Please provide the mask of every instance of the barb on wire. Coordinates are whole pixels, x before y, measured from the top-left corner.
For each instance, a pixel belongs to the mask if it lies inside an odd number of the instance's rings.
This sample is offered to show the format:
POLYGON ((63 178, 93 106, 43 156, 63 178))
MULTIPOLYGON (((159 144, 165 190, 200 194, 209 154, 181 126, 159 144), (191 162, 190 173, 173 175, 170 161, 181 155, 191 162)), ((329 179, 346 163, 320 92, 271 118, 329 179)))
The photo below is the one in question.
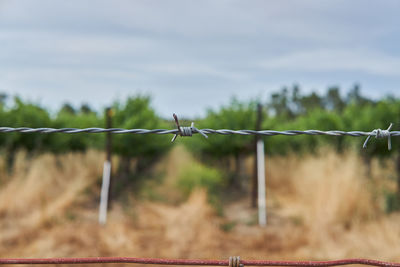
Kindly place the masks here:
POLYGON ((173 138, 172 138, 171 142, 174 142, 176 139, 178 135, 183 136, 192 136, 193 133, 199 133, 205 137, 205 138, 209 138, 208 137, 203 131, 198 129, 195 127, 194 126, 194 122, 192 122, 190 127, 182 127, 180 126, 178 118, 176 114, 174 113, 173 115, 175 122, 176 123, 178 132, 174 134, 173 138))
POLYGON ((309 267, 322 267, 359 264, 364 265, 384 267, 400 267, 400 263, 366 259, 346 259, 326 261, 281 261, 259 260, 242 260, 238 257, 232 257, 228 260, 209 260, 187 259, 168 259, 146 258, 116 257, 94 257, 92 258, 14 258, 0 258, 0 264, 79 264, 92 264, 115 263, 132 263, 147 264, 170 265, 213 266, 229 266, 233 267, 238 265, 253 266, 286 266, 309 267))
POLYGON ((391 123, 388 128, 387 130, 376 129, 371 132, 371 135, 368 136, 365 141, 363 145, 363 148, 366 148, 368 142, 371 137, 371 136, 375 136, 376 139, 381 138, 388 138, 388 150, 391 150, 391 133, 390 131, 393 125, 393 123, 391 123))

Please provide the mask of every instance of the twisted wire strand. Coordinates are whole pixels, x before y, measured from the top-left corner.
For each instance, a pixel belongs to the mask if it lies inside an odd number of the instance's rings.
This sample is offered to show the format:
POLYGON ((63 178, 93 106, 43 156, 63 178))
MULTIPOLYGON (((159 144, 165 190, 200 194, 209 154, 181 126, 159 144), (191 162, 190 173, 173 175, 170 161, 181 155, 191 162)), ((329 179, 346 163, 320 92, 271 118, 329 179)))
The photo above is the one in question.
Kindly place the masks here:
MULTIPOLYGON (((90 264, 113 263, 125 263, 148 264, 169 265, 214 266, 230 266, 231 262, 228 260, 210 260, 188 259, 169 259, 147 258, 117 257, 93 257, 91 258, 24 258, 26 259, 18 258, 0 258, 0 264, 31 264, 29 265, 38 264, 90 264)), ((359 259, 346 259, 326 261, 281 261, 259 260, 240 260, 240 264, 247 266, 286 266, 309 267, 323 267, 358 264, 363 265, 385 267, 400 267, 400 263, 366 259, 359 259)))
MULTIPOLYGON (((268 130, 259 130, 261 131, 243 129, 245 130, 217 129, 192 129, 193 134, 201 133, 208 134, 231 135, 255 135, 270 136, 283 135, 287 136, 308 135, 346 136, 361 137, 371 136, 376 137, 378 133, 374 130, 369 132, 359 131, 349 131, 331 130, 327 131, 315 130, 286 130, 282 131, 268 130)), ((126 133, 135 134, 180 134, 179 129, 133 129, 111 128, 40 128, 20 127, 16 128, 10 127, 0 127, 0 133, 10 133, 14 132, 25 133, 42 133, 46 134, 53 133, 65 133, 69 134, 86 133, 102 133, 123 134, 128 134, 126 133)), ((400 131, 391 131, 389 136, 400 136, 400 131)))

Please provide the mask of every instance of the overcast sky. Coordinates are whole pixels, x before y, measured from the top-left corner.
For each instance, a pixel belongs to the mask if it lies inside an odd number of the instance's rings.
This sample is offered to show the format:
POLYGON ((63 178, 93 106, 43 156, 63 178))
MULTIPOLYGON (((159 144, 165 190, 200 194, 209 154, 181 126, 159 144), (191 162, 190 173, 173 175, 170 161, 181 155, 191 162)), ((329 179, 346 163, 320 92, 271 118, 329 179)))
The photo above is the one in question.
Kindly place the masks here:
POLYGON ((0 0, 0 91, 38 102, 54 110, 66 101, 76 105, 85 102, 96 108, 101 108, 114 100, 138 93, 150 94, 153 98, 153 105, 160 114, 166 117, 175 112, 183 116, 203 115, 206 108, 228 103, 232 95, 245 99, 260 97, 265 100, 271 92, 296 83, 306 92, 314 89, 321 92, 331 85, 340 86, 344 94, 355 82, 361 84, 363 93, 374 98, 390 94, 400 97, 400 1, 248 1, 200 0, 118 1, 57 1, 53 0, 19 1, 0 0))

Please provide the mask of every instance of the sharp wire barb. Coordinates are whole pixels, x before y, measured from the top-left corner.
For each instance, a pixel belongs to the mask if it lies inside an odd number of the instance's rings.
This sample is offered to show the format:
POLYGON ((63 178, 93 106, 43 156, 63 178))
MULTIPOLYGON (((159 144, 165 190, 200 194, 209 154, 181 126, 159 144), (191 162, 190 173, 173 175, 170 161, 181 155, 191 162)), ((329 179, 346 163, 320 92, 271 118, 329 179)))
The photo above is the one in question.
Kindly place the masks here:
POLYGON ((392 132, 390 131, 393 125, 393 123, 392 122, 386 130, 376 129, 371 132, 368 136, 363 144, 363 146, 364 150, 367 146, 368 141, 370 140, 371 136, 374 136, 376 139, 381 138, 387 138, 388 140, 388 150, 391 150, 392 146, 391 145, 391 135, 396 132, 392 132))
POLYGON ((206 138, 208 138, 208 137, 203 131, 198 129, 194 126, 194 122, 192 122, 190 127, 182 127, 180 126, 178 118, 176 114, 174 113, 173 115, 175 122, 177 126, 177 130, 178 132, 174 134, 173 138, 172 138, 171 142, 174 142, 176 139, 178 135, 183 136, 192 136, 193 133, 199 133, 206 138))

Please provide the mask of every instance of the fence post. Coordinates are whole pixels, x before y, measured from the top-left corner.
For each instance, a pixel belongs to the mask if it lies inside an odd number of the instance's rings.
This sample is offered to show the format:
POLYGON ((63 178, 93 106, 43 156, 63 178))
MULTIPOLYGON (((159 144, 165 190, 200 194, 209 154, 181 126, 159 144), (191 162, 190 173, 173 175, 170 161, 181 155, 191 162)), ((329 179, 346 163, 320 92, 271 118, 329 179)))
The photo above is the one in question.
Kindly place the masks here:
MULTIPOLYGON (((258 174, 257 154, 257 143, 260 139, 259 135, 255 135, 254 140, 254 169, 252 181, 251 203, 251 207, 255 208, 257 207, 258 191, 257 187, 258 183, 258 177, 257 172, 258 174)), ((262 116, 262 106, 259 102, 257 105, 257 116, 255 128, 257 131, 261 130, 262 116)))
MULTIPOLYGON (((112 190, 111 167, 111 160, 112 140, 111 133, 107 131, 106 136, 106 159, 104 163, 103 170, 103 175, 101 191, 100 199, 99 214, 99 224, 104 225, 107 219, 107 211, 111 206, 112 195, 111 194, 112 190)), ((106 119, 106 128, 112 128, 112 112, 111 108, 107 108, 105 113, 106 119)))
POLYGON ((257 157, 258 169, 257 173, 258 179, 258 217, 259 225, 261 226, 265 226, 267 222, 266 201, 266 196, 265 169, 265 160, 264 147, 264 143, 263 139, 259 139, 257 143, 257 157))
MULTIPOLYGON (((106 137, 106 161, 110 162, 110 182, 108 190, 108 209, 110 209, 112 205, 112 198, 113 200, 112 190, 114 182, 111 176, 111 166, 112 158, 111 160, 112 154, 112 134, 109 132, 107 132, 106 137)), ((106 128, 110 129, 111 127, 112 129, 112 110, 109 106, 106 110, 106 128)))

